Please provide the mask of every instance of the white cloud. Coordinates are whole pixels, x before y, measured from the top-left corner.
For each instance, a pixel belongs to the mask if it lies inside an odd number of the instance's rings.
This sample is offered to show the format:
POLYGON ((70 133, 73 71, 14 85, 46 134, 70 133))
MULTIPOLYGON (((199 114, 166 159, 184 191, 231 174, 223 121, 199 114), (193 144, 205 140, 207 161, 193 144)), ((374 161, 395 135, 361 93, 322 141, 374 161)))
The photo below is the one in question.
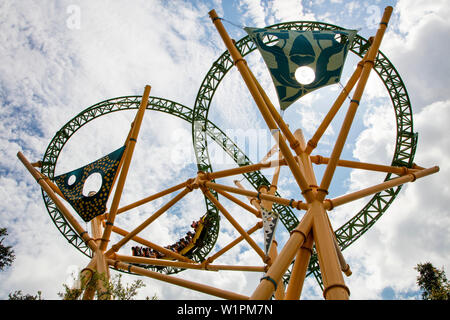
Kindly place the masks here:
POLYGON ((265 27, 266 25, 266 15, 263 4, 259 1, 245 0, 241 0, 239 4, 239 7, 243 14, 243 17, 248 17, 252 23, 255 27, 265 27))
POLYGON ((448 19, 449 7, 447 1, 435 1, 431 2, 423 1, 399 1, 394 12, 399 15, 398 24, 394 24, 386 35, 381 48, 382 52, 389 52, 388 57, 394 64, 404 80, 416 111, 437 100, 445 100, 448 96, 448 74, 450 70, 450 63, 441 57, 450 49, 448 42, 444 41, 450 30, 450 23, 448 19), (397 34, 396 29, 400 30, 397 34))

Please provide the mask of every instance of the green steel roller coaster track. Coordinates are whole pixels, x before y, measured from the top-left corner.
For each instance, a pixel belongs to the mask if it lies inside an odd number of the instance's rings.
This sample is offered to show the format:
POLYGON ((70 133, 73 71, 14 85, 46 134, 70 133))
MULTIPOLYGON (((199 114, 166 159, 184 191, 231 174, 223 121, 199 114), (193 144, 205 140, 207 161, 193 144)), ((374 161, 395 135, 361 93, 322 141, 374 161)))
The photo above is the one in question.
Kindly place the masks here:
MULTIPOLYGON (((224 77, 234 64, 227 50, 215 61, 202 82, 193 109, 166 99, 154 97, 149 98, 147 109, 167 113, 191 123, 194 148, 199 171, 213 172, 208 152, 207 138, 209 137, 221 146, 224 151, 239 165, 251 164, 250 160, 234 142, 221 130, 208 119, 208 111, 216 90, 224 77)), ((383 82, 389 94, 395 112, 397 128, 396 142, 392 165, 412 167, 417 141, 417 133, 413 132, 412 112, 409 98, 404 84, 395 68, 381 51, 375 59, 374 70, 383 82)), ((43 157, 41 172, 53 179, 57 159, 65 144, 76 131, 89 122, 105 114, 123 110, 138 109, 141 96, 124 96, 103 101, 84 110, 72 119, 58 131, 51 141, 43 157)), ((342 251, 355 241, 375 223, 387 209, 401 189, 401 185, 376 194, 360 211, 334 232, 342 251)), ((80 237, 73 229, 50 198, 42 191, 45 204, 52 220, 63 235, 71 244, 84 254, 90 257, 92 253, 80 237)), ((211 203, 209 199, 205 198, 206 210, 210 223, 209 229, 202 246, 195 249, 191 257, 196 261, 203 261, 216 243, 219 230, 219 216, 217 208, 211 203)), ((275 29, 298 30, 338 30, 343 28, 334 25, 318 22, 299 21, 276 24, 268 27, 275 29)), ((294 230, 299 221, 290 207, 275 204, 274 209, 279 213, 281 221, 288 231, 294 230)), ((357 35, 349 50, 361 57, 365 54, 369 46, 369 41, 357 35)), ((243 175, 255 189, 262 185, 269 185, 269 182, 259 170, 243 175)), ((251 39, 247 36, 236 42, 236 46, 244 57, 256 49, 251 39)), ((322 281, 317 256, 312 255, 307 276, 313 274, 322 287, 322 281)), ((171 274, 182 270, 168 267, 163 268, 150 267, 158 271, 171 274)), ((284 278, 285 282, 289 282, 289 271, 284 278)), ((388 181, 391 177, 391 173, 384 178, 388 181)), ((274 41, 268 38, 267 42, 274 41)))

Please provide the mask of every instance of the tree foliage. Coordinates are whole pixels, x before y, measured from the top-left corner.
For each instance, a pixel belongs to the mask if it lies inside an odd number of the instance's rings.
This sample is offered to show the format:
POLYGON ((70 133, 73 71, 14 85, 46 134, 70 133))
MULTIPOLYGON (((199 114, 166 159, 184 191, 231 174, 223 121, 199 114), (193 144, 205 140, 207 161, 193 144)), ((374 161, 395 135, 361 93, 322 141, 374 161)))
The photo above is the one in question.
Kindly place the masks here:
MULTIPOLYGON (((122 274, 116 274, 109 281, 104 274, 93 272, 92 277, 86 281, 82 280, 78 282, 80 286, 71 289, 67 284, 63 284, 64 292, 59 292, 58 296, 65 300, 75 300, 82 299, 82 293, 86 291, 95 292, 96 298, 101 299, 106 298, 116 300, 133 300, 138 293, 138 289, 146 286, 142 280, 136 280, 130 284, 124 286, 122 282, 122 274), (97 290, 97 286, 100 280, 103 284, 104 291, 99 293, 97 290)), ((3 271, 5 267, 11 266, 15 259, 15 255, 12 246, 6 246, 2 243, 7 235, 8 235, 7 228, 0 228, 0 271, 3 271)), ((41 291, 37 291, 37 295, 23 294, 21 290, 14 291, 16 292, 9 293, 8 300, 42 300, 41 291)), ((146 297, 147 300, 157 300, 156 293, 152 298, 146 297)))
POLYGON ((8 234, 6 228, 0 228, 0 271, 3 271, 5 267, 11 266, 15 258, 15 256, 14 251, 13 251, 11 246, 4 246, 3 242, 5 238, 8 234))
POLYGON ((430 262, 427 262, 422 264, 418 264, 415 269, 419 272, 419 276, 417 276, 417 283, 422 291, 422 299, 427 300, 449 300, 450 296, 450 283, 447 279, 443 268, 439 269, 435 268, 430 262))
MULTIPOLYGON (((103 287, 105 291, 101 292, 96 292, 94 296, 98 299, 106 298, 114 300, 133 300, 138 293, 138 289, 146 286, 142 280, 136 280, 130 284, 124 286, 122 282, 122 274, 116 274, 108 280, 105 275, 94 272, 89 280, 90 281, 79 281, 80 287, 71 288, 67 285, 63 283, 64 291, 57 294, 64 300, 78 300, 83 298, 82 293, 88 291, 96 291, 98 283, 99 281, 103 282, 103 287)), ((155 295, 152 299, 156 299, 155 295)))
POLYGON ((41 291, 39 291, 38 290, 37 295, 34 296, 29 294, 23 294, 21 290, 19 290, 9 294, 8 299, 11 300, 43 300, 41 295, 41 291))

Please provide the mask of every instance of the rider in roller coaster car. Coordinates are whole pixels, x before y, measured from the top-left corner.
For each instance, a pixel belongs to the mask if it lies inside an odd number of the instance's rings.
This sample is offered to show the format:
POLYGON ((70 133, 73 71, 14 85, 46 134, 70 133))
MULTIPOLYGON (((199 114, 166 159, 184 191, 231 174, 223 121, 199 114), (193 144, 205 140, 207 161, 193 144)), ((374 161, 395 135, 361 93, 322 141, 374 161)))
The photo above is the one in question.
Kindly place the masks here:
MULTIPOLYGON (((181 252, 185 248, 191 244, 199 228, 203 223, 204 218, 202 217, 200 220, 191 222, 191 227, 194 228, 195 233, 191 231, 187 232, 185 237, 180 239, 179 241, 171 245, 165 246, 165 248, 177 253, 181 252)), ((163 258, 167 255, 158 251, 148 247, 141 247, 135 246, 137 247, 132 247, 132 255, 135 256, 154 258, 163 258)), ((197 236, 196 240, 200 240, 197 236)), ((202 241, 198 241, 199 243, 202 241)))

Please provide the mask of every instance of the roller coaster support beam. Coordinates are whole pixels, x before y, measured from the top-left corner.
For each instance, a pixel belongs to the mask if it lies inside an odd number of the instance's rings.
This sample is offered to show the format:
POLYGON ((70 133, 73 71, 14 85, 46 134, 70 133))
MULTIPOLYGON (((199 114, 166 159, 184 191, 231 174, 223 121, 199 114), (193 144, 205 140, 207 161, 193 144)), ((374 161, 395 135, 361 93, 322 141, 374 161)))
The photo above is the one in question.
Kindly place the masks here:
POLYGON ((102 216, 98 216, 91 220, 91 229, 92 235, 98 247, 94 254, 94 258, 97 260, 96 267, 97 272, 100 277, 97 281, 96 286, 99 301, 100 300, 109 300, 112 298, 108 292, 107 288, 105 288, 105 284, 109 283, 110 276, 109 272, 109 268, 106 262, 104 254, 99 248, 100 243, 103 232, 102 221, 102 216))
POLYGON ((180 200, 188 193, 192 191, 192 189, 187 187, 179 193, 173 198, 158 210, 141 224, 132 231, 126 236, 120 240, 107 251, 104 255, 107 257, 117 251, 130 240, 144 229, 176 203, 180 200))
POLYGON ((219 271, 219 270, 238 271, 264 272, 264 266, 244 266, 222 265, 217 265, 197 263, 189 263, 169 260, 165 259, 160 259, 143 257, 120 255, 117 254, 113 256, 115 260, 118 260, 124 262, 136 264, 145 264, 153 266, 167 266, 171 267, 180 268, 200 270, 219 271))
POLYGON ((281 133, 264 99, 261 94, 247 65, 241 54, 237 49, 226 31, 215 10, 211 10, 209 14, 231 56, 250 92, 276 142, 278 142, 281 151, 288 164, 297 183, 304 194, 306 200, 309 202, 313 201, 312 195, 308 192, 309 189, 304 177, 301 172, 299 167, 287 144, 282 138, 281 133))
MULTIPOLYGON (((244 238, 241 234, 240 236, 214 254, 206 259, 203 263, 207 264, 212 262, 219 257, 228 251, 242 241, 244 238)), ((257 230, 261 229, 263 225, 261 221, 259 221, 255 226, 249 229, 246 233, 250 235, 256 231, 257 230)))
POLYGON ((377 185, 373 186, 342 196, 332 199, 327 199, 324 201, 325 209, 330 210, 338 206, 360 199, 365 197, 394 187, 399 186, 408 182, 412 182, 419 178, 420 178, 436 173, 440 170, 438 166, 434 166, 429 168, 420 170, 413 173, 412 172, 403 176, 392 179, 384 182, 377 185))
POLYGON ((237 300, 247 300, 249 297, 242 295, 232 292, 216 288, 206 285, 163 274, 157 272, 134 266, 133 265, 109 259, 108 260, 108 264, 116 268, 124 270, 142 275, 176 285, 208 294, 219 297, 224 299, 237 300))
POLYGON ((306 146, 305 151, 307 154, 311 154, 312 150, 315 149, 320 139, 325 132, 329 125, 332 121, 353 88, 359 79, 363 68, 364 62, 367 56, 368 51, 365 56, 358 64, 352 75, 333 104, 332 106, 312 137, 308 142, 306 146))
POLYGON ((311 255, 312 255, 313 238, 312 231, 308 235, 306 240, 297 252, 294 264, 293 265, 290 278, 285 297, 286 300, 296 300, 300 299, 301 294, 304 282, 308 268, 311 255))
POLYGON ((95 252, 97 248, 97 246, 93 238, 90 237, 87 232, 78 222, 75 218, 70 212, 64 205, 52 188, 47 184, 45 180, 42 176, 31 164, 21 152, 18 152, 17 156, 22 163, 23 163, 25 167, 36 180, 41 187, 53 201, 63 215, 65 219, 69 222, 87 245, 95 252))
POLYGON ((260 192, 256 192, 248 190, 232 187, 207 181, 204 183, 206 187, 216 190, 222 190, 242 195, 250 197, 254 197, 258 199, 268 200, 277 203, 295 208, 299 210, 308 210, 308 205, 301 201, 296 201, 292 199, 288 199, 279 197, 274 195, 265 194, 260 192))
MULTIPOLYGON (((421 169, 419 169, 395 166, 391 166, 376 164, 355 161, 347 160, 341 160, 341 159, 337 161, 337 166, 345 167, 349 168, 360 169, 379 172, 392 173, 401 176, 410 173, 414 173, 421 169)), ((321 155, 310 156, 312 163, 317 164, 329 164, 330 158, 319 156, 321 155)))
POLYGON ((266 256, 264 252, 239 224, 223 206, 214 196, 209 190, 205 188, 205 189, 202 190, 207 198, 218 208, 225 217, 233 226, 244 238, 255 251, 263 260, 264 261, 266 260, 266 256))
MULTIPOLYGON (((328 190, 330 184, 336 168, 340 156, 342 151, 359 104, 369 76, 374 64, 375 59, 393 9, 390 5, 385 10, 375 37, 365 60, 363 68, 349 107, 334 147, 328 164, 325 170, 320 186, 320 190, 328 190)), ((323 200, 326 194, 327 193, 323 191, 319 193, 319 200, 323 200)))
POLYGON ((130 136, 129 141, 125 150, 123 162, 116 188, 114 196, 111 204, 111 208, 109 214, 107 218, 107 224, 104 231, 100 246, 100 250, 105 251, 108 243, 117 212, 122 193, 125 183, 131 161, 137 139, 140 129, 144 114, 147 107, 151 88, 148 84, 144 90, 143 96, 131 130, 132 132, 130 136))
POLYGON ((188 185, 189 181, 187 181, 177 185, 152 195, 140 200, 120 208, 117 210, 117 214, 119 214, 137 207, 144 204, 152 201, 169 194, 179 190, 188 185))
POLYGON ((312 227, 313 219, 312 211, 308 210, 298 225, 291 233, 290 237, 278 255, 277 258, 270 267, 266 274, 250 298, 254 300, 266 300, 270 298, 275 290, 275 284, 279 283, 295 256, 298 250, 304 242, 312 227))
MULTIPOLYGON (((194 263, 194 261, 184 256, 173 251, 160 246, 154 243, 144 239, 138 236, 135 236, 130 239, 136 242, 151 248, 164 254, 167 256, 175 259, 181 261, 194 263)), ((129 232, 116 226, 113 226, 112 231, 124 237, 129 235, 129 232)))

